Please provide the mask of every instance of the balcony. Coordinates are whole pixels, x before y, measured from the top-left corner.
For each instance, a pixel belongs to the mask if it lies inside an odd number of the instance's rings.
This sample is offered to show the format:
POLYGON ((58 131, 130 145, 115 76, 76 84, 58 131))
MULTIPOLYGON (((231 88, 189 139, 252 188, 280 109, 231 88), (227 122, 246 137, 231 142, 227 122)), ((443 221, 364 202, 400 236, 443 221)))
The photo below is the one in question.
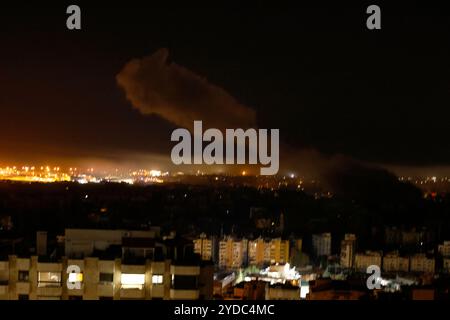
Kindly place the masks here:
POLYGON ((195 300, 199 299, 199 290, 195 290, 177 289, 170 289, 170 299, 177 300, 195 300))
POLYGON ((3 295, 4 295, 8 294, 8 290, 9 286, 8 285, 8 281, 6 280, 0 280, 0 296, 3 295))
POLYGON ((151 294, 153 298, 163 298, 164 296, 164 289, 165 289, 163 284, 153 284, 151 291, 153 293, 151 294))
POLYGON ((81 284, 81 288, 79 289, 69 289, 68 287, 67 291, 68 295, 73 296, 82 296, 84 292, 84 284, 81 284))
POLYGON ((97 295, 101 297, 113 297, 114 289, 114 287, 112 283, 108 284, 100 283, 97 287, 97 295))
POLYGON ((170 268, 170 273, 173 275, 199 275, 200 273, 200 267, 198 266, 187 266, 175 265, 171 265, 170 268))
POLYGON ((144 299, 145 297, 145 290, 135 289, 123 289, 123 287, 120 291, 120 298, 123 299, 144 299))
POLYGON ((30 283, 28 282, 17 282, 16 285, 16 293, 19 294, 28 295, 30 292, 30 283))
POLYGON ((0 261, 0 271, 8 271, 9 269, 9 261, 0 261))
POLYGON ((61 296, 62 294, 62 287, 60 286, 58 287, 38 287, 37 290, 37 295, 40 296, 61 296))

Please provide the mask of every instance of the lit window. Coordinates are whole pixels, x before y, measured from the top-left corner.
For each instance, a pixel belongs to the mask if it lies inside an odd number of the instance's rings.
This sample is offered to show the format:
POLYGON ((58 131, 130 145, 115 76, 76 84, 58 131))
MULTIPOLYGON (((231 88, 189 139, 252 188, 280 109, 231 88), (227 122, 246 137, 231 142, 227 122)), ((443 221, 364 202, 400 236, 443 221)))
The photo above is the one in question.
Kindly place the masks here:
POLYGON ((121 274, 121 282, 122 286, 120 286, 124 289, 137 289, 142 290, 145 283, 145 274, 121 274))
POLYGON ((152 283, 155 284, 162 284, 163 282, 163 275, 152 275, 152 283))
POLYGON ((38 287, 57 287, 61 286, 61 273, 59 272, 38 272, 38 287))

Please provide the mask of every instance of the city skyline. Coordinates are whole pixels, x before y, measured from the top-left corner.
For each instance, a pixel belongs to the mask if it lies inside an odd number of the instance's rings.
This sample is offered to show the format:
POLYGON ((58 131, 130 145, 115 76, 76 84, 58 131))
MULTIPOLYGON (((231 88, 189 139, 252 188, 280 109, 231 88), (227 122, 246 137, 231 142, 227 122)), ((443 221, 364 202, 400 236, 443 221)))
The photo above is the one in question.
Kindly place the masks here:
MULTIPOLYGON (((159 167, 163 170, 176 170, 170 160, 170 133, 178 126, 186 126, 194 120, 202 120, 218 127, 280 128, 280 170, 322 174, 343 159, 388 169, 397 175, 450 176, 450 158, 445 122, 450 96, 448 91, 446 53, 450 53, 450 46, 444 40, 449 30, 448 22, 437 11, 415 5, 400 10, 392 5, 383 7, 383 29, 375 31, 366 30, 364 23, 365 6, 347 7, 343 6, 283 8, 272 10, 258 6, 234 10, 227 8, 213 13, 205 8, 151 6, 142 11, 140 4, 126 8, 110 5, 106 14, 99 6, 83 4, 83 29, 76 31, 65 28, 65 5, 51 7, 9 5, 1 12, 4 29, 1 34, 4 49, 1 54, 3 93, 0 105, 4 117, 0 128, 1 166, 55 163, 59 165, 115 168, 159 167), (424 9, 420 28, 413 23, 416 11, 424 9), (19 13, 28 21, 28 25, 10 18, 19 13), (227 17, 234 17, 232 24, 227 17)), ((242 172, 231 167, 202 168, 202 170, 242 172)))
MULTIPOLYGON (((80 2, 5 4, 0 11, 0 300, 158 300, 155 310, 167 310, 166 316, 216 317, 220 315, 268 315, 285 319, 312 304, 316 315, 322 311, 308 300, 398 301, 450 300, 450 145, 448 120, 450 116, 450 21, 447 8, 413 1, 400 5, 375 3, 289 4, 267 5, 257 1, 236 5, 161 4, 132 0, 122 4, 80 2), (294 312, 274 300, 293 300, 294 312)), ((62 315, 51 307, 44 314, 62 315)), ((352 306, 344 312, 360 316, 352 306)))

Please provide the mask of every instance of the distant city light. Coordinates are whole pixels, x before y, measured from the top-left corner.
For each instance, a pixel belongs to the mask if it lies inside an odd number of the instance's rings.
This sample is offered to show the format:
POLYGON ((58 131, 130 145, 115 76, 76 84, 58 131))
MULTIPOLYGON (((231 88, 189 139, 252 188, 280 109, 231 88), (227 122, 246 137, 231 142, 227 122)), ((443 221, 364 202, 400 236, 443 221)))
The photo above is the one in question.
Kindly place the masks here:
POLYGON ((159 170, 150 170, 150 175, 153 177, 160 177, 162 174, 163 173, 159 170))

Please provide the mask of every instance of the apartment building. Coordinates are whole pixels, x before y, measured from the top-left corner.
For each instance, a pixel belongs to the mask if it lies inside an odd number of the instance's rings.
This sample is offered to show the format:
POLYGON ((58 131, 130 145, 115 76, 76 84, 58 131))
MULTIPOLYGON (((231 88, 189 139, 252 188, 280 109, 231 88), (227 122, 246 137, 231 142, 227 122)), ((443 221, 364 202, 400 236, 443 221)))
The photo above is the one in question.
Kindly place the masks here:
POLYGON ((352 268, 354 264, 354 260, 356 247, 356 235, 352 234, 345 234, 344 238, 341 242, 340 264, 342 268, 352 268))
POLYGON ((212 266, 186 265, 176 265, 169 260, 161 261, 152 261, 148 260, 142 265, 132 265, 123 263, 122 259, 108 260, 102 260, 92 257, 81 259, 70 259, 64 258, 60 261, 43 261, 36 256, 28 258, 22 258, 12 255, 8 259, 0 262, 0 300, 74 300, 78 299, 89 300, 110 300, 189 299, 210 298, 212 294, 212 266), (211 277, 209 286, 201 277, 202 273, 211 277))
POLYGON ((434 273, 435 271, 435 259, 433 258, 427 258, 425 254, 417 254, 410 257, 410 271, 413 272, 417 272, 434 273))
POLYGON ((270 240, 270 263, 273 264, 279 263, 280 264, 284 264, 289 262, 289 241, 287 240, 283 240, 280 238, 275 238, 270 240))
POLYGON ((367 251, 364 253, 359 253, 355 255, 355 269, 362 272, 366 272, 367 268, 372 265, 375 265, 380 267, 381 269, 382 263, 382 253, 377 251, 367 251))
POLYGON ((270 258, 270 249, 266 241, 261 237, 258 238, 250 241, 249 242, 248 253, 249 265, 255 265, 257 266, 262 265, 267 262, 270 258))
POLYGON ((409 258, 400 256, 398 252, 394 251, 387 254, 383 257, 383 271, 388 272, 408 272, 409 270, 409 258))
POLYGON ((443 261, 443 271, 447 273, 450 273, 450 258, 444 258, 443 261))
POLYGON ((328 256, 331 255, 331 233, 324 233, 320 234, 313 234, 312 236, 312 240, 313 250, 316 257, 324 256, 328 256))
POLYGON ((236 239, 230 236, 228 236, 219 241, 219 267, 224 268, 239 268, 243 266, 247 263, 247 259, 248 255, 247 252, 248 244, 248 240, 244 238, 242 239, 236 239))
POLYGON ((45 233, 38 233, 36 246, 42 255, 27 257, 9 256, 0 260, 0 299, 62 300, 79 299, 91 300, 110 299, 116 300, 139 299, 212 299, 214 266, 210 263, 201 262, 194 253, 192 242, 179 238, 156 238, 156 233, 145 231, 96 230, 68 229, 65 233, 65 254, 52 256, 52 258, 44 254, 48 251, 46 247, 47 240, 45 233))
POLYGON ((280 238, 275 238, 268 240, 259 237, 259 238, 249 241, 248 246, 248 257, 249 265, 253 265, 260 266, 266 264, 277 264, 275 263, 283 264, 289 262, 289 251, 290 246, 288 240, 284 240, 280 238))
POLYGON ((201 233, 199 237, 198 238, 193 240, 194 244, 194 251, 195 253, 200 255, 201 259, 204 261, 211 261, 215 262, 216 258, 216 250, 217 252, 216 245, 216 238, 214 237, 207 237, 206 233, 201 233))
POLYGON ((125 230, 109 230, 87 229, 66 229, 64 237, 65 241, 64 245, 65 249, 65 255, 68 257, 78 257, 91 256, 96 251, 103 251, 112 246, 122 246, 122 240, 128 238, 154 239, 159 236, 159 230, 155 228, 152 230, 145 231, 125 230))
POLYGON ((438 246, 438 252, 444 257, 450 257, 450 241, 444 241, 443 244, 439 245, 438 246))

